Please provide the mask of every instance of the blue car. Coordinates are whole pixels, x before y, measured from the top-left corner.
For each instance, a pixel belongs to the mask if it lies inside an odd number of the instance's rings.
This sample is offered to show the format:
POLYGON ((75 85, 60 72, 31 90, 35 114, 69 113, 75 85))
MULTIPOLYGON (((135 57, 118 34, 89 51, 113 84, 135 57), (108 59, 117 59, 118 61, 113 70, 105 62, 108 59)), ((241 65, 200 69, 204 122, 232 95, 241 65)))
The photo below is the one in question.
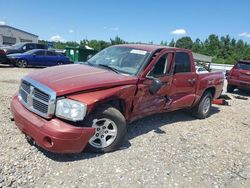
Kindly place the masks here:
POLYGON ((21 54, 17 53, 18 54, 11 54, 7 56, 10 61, 10 63, 16 66, 23 68, 31 66, 45 67, 50 66, 60 65, 65 64, 69 64, 73 62, 70 62, 69 58, 60 53, 55 52, 55 51, 44 50, 38 49, 34 49, 36 50, 31 50, 21 54))

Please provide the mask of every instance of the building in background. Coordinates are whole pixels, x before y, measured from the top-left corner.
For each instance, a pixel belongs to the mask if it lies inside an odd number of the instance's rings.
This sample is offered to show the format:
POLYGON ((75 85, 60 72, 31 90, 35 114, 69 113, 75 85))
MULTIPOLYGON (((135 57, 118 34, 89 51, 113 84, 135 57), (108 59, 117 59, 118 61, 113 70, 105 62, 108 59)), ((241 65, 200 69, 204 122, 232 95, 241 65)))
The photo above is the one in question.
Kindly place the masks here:
POLYGON ((3 45, 12 45, 21 42, 33 42, 37 43, 38 41, 38 36, 34 34, 18 29, 7 25, 0 25, 0 46, 3 45))

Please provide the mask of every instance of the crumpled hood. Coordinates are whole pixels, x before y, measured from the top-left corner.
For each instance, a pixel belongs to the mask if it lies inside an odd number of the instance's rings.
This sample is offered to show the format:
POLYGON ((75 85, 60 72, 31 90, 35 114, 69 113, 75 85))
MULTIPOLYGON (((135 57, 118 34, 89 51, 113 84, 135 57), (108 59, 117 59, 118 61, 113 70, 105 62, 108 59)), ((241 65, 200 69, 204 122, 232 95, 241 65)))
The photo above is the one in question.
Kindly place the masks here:
POLYGON ((86 65, 75 64, 73 65, 66 65, 58 66, 47 68, 40 70, 36 71, 26 76, 41 83, 45 85, 53 90, 57 93, 57 96, 60 96, 81 91, 94 89, 98 89, 116 86, 121 85, 132 84, 136 84, 137 80, 137 77, 118 74, 114 72, 100 68, 86 65))

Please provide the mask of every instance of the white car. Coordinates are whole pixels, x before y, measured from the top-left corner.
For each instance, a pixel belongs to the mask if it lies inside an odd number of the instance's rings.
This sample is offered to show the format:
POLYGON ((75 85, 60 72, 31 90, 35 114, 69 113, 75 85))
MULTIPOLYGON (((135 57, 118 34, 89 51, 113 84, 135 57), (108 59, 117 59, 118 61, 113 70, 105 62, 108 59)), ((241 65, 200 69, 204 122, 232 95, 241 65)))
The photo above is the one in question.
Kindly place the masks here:
POLYGON ((196 73, 200 73, 198 74, 203 73, 208 73, 208 72, 204 67, 196 66, 196 73))

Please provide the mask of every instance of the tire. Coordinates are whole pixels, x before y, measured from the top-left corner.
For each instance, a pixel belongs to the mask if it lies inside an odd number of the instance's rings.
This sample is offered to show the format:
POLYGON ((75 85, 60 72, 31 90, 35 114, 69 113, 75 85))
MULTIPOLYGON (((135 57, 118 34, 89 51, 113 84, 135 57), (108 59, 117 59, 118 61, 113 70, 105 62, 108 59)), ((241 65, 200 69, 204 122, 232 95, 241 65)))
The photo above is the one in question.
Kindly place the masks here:
POLYGON ((228 84, 227 87, 227 92, 231 93, 235 90, 233 89, 236 89, 236 87, 232 85, 228 84))
POLYGON ((198 118, 200 119, 204 119, 208 117, 210 113, 212 104, 212 94, 209 92, 205 92, 201 98, 199 102, 196 106, 191 109, 193 115, 198 118))
POLYGON ((26 68, 28 64, 26 60, 20 60, 16 63, 16 67, 17 66, 20 68, 26 68))
POLYGON ((103 106, 87 118, 86 121, 87 125, 89 125, 96 128, 96 132, 94 136, 90 139, 88 144, 86 147, 87 150, 96 153, 104 153, 113 151, 119 149, 126 135, 127 131, 126 125, 126 121, 124 117, 120 111, 115 108, 111 106, 105 106, 107 105, 103 106))
POLYGON ((59 65, 63 65, 63 62, 59 61, 57 63, 58 67, 59 65))

